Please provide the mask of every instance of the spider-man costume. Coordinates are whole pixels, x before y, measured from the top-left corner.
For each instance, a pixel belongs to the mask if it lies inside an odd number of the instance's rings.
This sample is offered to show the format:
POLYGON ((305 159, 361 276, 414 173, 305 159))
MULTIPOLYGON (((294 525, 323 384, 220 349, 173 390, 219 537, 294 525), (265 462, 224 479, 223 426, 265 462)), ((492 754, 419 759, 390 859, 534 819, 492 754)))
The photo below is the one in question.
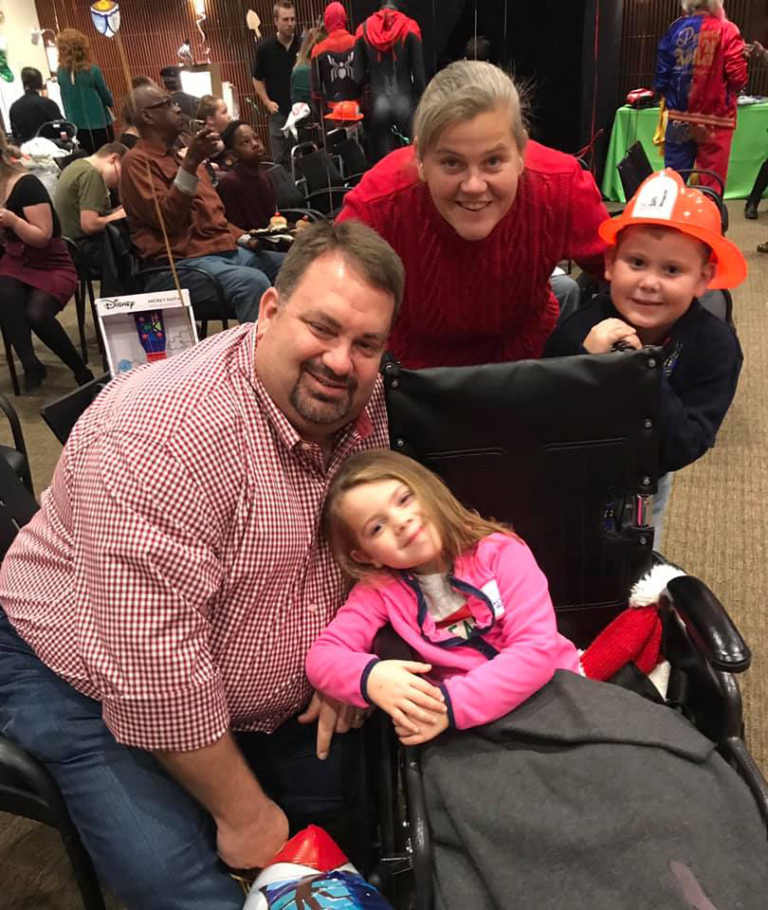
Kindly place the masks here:
POLYGON ((370 93, 370 113, 366 120, 371 142, 371 153, 375 161, 379 160, 399 145, 393 127, 403 136, 410 137, 412 115, 425 86, 425 76, 420 27, 415 21, 393 8, 386 7, 371 15, 358 29, 355 36, 354 79, 360 86, 367 85, 370 93))
POLYGON ((334 2, 329 4, 324 13, 324 24, 328 37, 313 48, 311 59, 311 85, 313 98, 319 110, 324 111, 329 102, 360 99, 361 87, 353 79, 353 64, 355 39, 347 29, 347 14, 341 2, 334 2))

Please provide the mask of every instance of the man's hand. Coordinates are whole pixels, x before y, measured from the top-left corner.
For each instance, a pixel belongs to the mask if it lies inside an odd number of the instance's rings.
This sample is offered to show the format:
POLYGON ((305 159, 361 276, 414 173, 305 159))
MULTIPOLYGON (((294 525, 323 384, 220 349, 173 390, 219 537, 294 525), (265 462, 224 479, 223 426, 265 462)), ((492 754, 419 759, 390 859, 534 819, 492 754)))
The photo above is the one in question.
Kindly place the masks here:
POLYGON ((583 346, 588 353, 597 354, 610 352, 615 343, 621 341, 625 342, 637 349, 641 348, 642 344, 634 328, 621 320, 616 318, 610 318, 600 322, 593 327, 583 342, 583 346))
POLYGON ((264 800, 262 809, 257 816, 250 824, 234 828, 219 822, 217 830, 217 844, 218 854, 226 865, 236 870, 260 869, 265 867, 286 843, 289 833, 289 823, 283 810, 271 800, 264 800))
POLYGON ((398 726, 416 734, 421 732, 421 725, 433 725, 439 716, 448 713, 442 692, 419 675, 431 671, 431 665, 417 662, 396 660, 384 660, 375 664, 368 677, 367 684, 367 693, 372 702, 388 713, 398 726))
POLYGON ((274 114, 279 112, 279 104, 270 99, 265 102, 265 105, 269 114, 274 114))
POLYGON ((443 732, 449 727, 449 721, 446 714, 434 715, 434 719, 431 724, 423 726, 420 733, 414 733, 407 727, 400 726, 395 723, 395 731, 404 746, 413 746, 420 745, 435 738, 443 732))
POLYGON ((317 720, 318 724, 316 746, 318 759, 323 760, 327 758, 334 733, 346 733, 352 728, 358 728, 362 726, 367 716, 367 711, 338 701, 316 690, 308 707, 297 719, 299 723, 308 724, 317 720))
POLYGON ((206 126, 199 132, 193 136, 187 148, 183 165, 186 169, 190 169, 193 174, 196 171, 197 167, 210 157, 216 154, 219 147, 220 138, 218 133, 210 127, 206 126))

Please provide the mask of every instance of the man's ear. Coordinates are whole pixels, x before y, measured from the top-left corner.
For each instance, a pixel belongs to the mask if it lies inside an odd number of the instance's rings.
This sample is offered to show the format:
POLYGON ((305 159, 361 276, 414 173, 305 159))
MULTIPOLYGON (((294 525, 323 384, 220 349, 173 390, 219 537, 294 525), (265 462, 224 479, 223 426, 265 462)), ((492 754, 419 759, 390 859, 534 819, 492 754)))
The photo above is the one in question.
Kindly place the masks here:
POLYGON ((270 325, 274 319, 278 312, 280 304, 279 292, 273 287, 269 287, 263 294, 260 301, 260 306, 257 327, 257 337, 260 338, 268 331, 270 325))
POLYGON ((607 248, 605 255, 605 279, 610 282, 612 279, 612 273, 617 254, 617 246, 614 243, 607 248))

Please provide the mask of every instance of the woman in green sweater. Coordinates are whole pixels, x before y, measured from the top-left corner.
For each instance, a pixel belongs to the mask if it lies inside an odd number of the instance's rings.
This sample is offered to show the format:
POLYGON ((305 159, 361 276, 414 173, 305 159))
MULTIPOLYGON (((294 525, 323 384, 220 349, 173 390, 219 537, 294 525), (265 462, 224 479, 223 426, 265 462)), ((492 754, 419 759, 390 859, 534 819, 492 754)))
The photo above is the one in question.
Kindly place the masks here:
POLYGON ((92 156, 102 145, 114 141, 113 117, 110 109, 114 104, 114 99, 105 82, 100 69, 92 60, 89 40, 86 35, 74 29, 64 29, 59 34, 57 40, 59 59, 57 74, 65 115, 78 129, 77 139, 82 147, 92 156))
MULTIPOLYGON (((311 54, 314 46, 327 37, 324 30, 320 25, 306 30, 291 76, 291 103, 303 102, 313 107, 311 94, 310 79, 311 54)), ((316 113, 313 108, 313 115, 316 113)))

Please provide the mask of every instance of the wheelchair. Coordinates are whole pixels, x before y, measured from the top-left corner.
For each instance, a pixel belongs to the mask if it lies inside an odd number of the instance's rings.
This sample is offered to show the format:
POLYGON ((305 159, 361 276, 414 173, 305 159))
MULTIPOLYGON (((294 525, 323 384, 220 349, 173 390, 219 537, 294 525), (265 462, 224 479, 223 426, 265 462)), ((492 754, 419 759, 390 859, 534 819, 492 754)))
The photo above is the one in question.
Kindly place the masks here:
MULTIPOLYGON (((383 367, 392 447, 432 468, 462 501, 482 514, 511 524, 531 548, 548 580, 561 632, 583 649, 626 605, 631 585, 663 558, 653 551, 652 500, 657 478, 660 349, 648 348, 635 352, 478 366, 410 371, 390 362, 383 367)), ((722 605, 704 583, 689 575, 669 583, 672 604, 664 617, 663 652, 671 667, 667 701, 678 706, 741 776, 755 800, 763 822, 768 826, 768 786, 745 745, 742 706, 736 675, 749 667, 752 654, 722 605)), ((429 821, 418 749, 399 747, 387 718, 370 734, 376 738, 380 857, 372 878, 397 908, 432 910, 434 902, 429 821)))

